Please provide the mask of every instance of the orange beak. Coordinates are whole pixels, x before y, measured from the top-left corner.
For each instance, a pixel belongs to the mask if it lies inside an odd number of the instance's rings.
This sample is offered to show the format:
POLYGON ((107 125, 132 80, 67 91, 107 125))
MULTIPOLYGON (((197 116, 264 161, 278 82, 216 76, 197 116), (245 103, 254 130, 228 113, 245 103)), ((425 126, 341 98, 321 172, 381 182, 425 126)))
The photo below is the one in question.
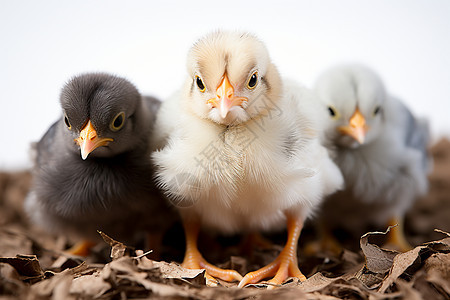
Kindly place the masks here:
POLYGON ((80 146, 81 154, 82 159, 85 160, 89 154, 97 148, 103 146, 105 146, 114 139, 110 138, 99 138, 96 131, 92 125, 91 121, 89 120, 85 127, 81 131, 79 137, 74 140, 80 146))
POLYGON ((359 110, 357 107, 354 113, 350 119, 348 125, 339 127, 338 130, 341 134, 345 134, 350 136, 356 140, 359 144, 363 144, 365 139, 365 136, 369 128, 366 124, 365 118, 359 110))
POLYGON ((245 97, 238 97, 234 96, 234 88, 230 82, 228 78, 226 72, 223 78, 216 91, 216 97, 208 100, 207 103, 210 103, 214 107, 218 109, 221 117, 225 119, 231 107, 236 106, 242 106, 242 104, 249 100, 245 97))

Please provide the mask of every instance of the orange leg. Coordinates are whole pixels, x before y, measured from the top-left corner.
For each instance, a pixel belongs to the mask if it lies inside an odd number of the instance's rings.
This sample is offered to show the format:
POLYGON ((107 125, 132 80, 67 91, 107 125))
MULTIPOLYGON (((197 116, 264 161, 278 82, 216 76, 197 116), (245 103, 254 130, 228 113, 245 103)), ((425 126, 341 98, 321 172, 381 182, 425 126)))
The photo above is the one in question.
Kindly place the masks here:
POLYGON ((86 240, 84 240, 77 243, 67 250, 66 251, 68 254, 73 255, 85 257, 89 256, 90 252, 90 251, 96 244, 96 243, 86 240))
POLYGON ((289 277, 295 277, 302 281, 306 280, 306 278, 299 269, 297 258, 297 246, 300 233, 303 227, 303 221, 297 218, 287 216, 287 222, 288 238, 285 247, 274 261, 268 265, 256 271, 248 273, 239 283, 239 287, 243 287, 248 284, 256 283, 265 278, 274 276, 268 283, 273 284, 267 288, 269 289, 275 288, 275 285, 280 285, 289 277))
POLYGON ((404 229, 404 218, 402 217, 394 217, 389 221, 388 226, 392 226, 397 225, 396 227, 392 228, 388 234, 388 237, 387 244, 393 246, 398 250, 402 252, 406 252, 412 249, 413 248, 406 239, 404 229))
POLYGON ((225 281, 241 280, 242 276, 238 272, 234 270, 221 269, 209 263, 203 258, 198 249, 197 244, 198 235, 200 227, 198 223, 196 222, 183 221, 184 228, 186 237, 186 250, 184 260, 182 266, 189 269, 206 269, 205 277, 207 282, 207 285, 212 286, 217 285, 217 282, 214 277, 219 278, 225 281))

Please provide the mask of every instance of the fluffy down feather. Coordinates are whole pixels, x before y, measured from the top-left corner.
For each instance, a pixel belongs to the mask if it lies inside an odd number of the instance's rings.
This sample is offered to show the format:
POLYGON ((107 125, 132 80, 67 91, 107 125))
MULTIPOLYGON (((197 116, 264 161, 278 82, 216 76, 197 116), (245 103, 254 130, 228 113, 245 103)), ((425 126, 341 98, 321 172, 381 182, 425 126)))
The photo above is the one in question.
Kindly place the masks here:
POLYGON ((427 174, 432 166, 427 150, 429 139, 429 129, 426 121, 415 118, 401 101, 387 93, 381 79, 371 70, 363 65, 353 65, 343 65, 332 68, 319 77, 315 87, 322 104, 322 110, 331 113, 324 120, 326 126, 324 142, 330 150, 345 179, 346 189, 330 197, 324 204, 321 220, 331 227, 339 227, 364 229, 363 225, 372 223, 381 231, 391 218, 401 219, 417 198, 427 192, 427 174), (340 130, 341 126, 346 126, 357 107, 363 116, 368 127, 364 142, 360 143, 340 130))

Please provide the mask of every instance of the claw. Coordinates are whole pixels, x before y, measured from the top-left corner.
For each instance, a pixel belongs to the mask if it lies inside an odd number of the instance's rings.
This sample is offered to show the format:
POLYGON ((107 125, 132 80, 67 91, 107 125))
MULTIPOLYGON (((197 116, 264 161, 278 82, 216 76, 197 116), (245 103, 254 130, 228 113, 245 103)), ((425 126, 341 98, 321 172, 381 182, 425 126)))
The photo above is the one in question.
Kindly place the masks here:
POLYGON ((195 223, 189 223, 185 222, 184 224, 186 236, 186 251, 184 260, 182 266, 189 269, 206 269, 205 276, 207 285, 211 286, 215 286, 219 285, 215 277, 228 282, 233 281, 239 281, 243 278, 237 271, 229 269, 222 269, 215 266, 207 262, 202 256, 199 251, 197 247, 197 240, 199 228, 199 225, 195 223))
POLYGON ((288 277, 295 277, 302 281, 306 280, 306 278, 301 272, 298 266, 297 255, 297 245, 299 236, 303 225, 302 221, 288 216, 288 240, 283 250, 273 262, 266 266, 256 271, 248 273, 239 283, 238 287, 243 287, 249 284, 257 283, 265 278, 274 277, 268 282, 271 284, 267 289, 272 289, 282 284, 288 277))

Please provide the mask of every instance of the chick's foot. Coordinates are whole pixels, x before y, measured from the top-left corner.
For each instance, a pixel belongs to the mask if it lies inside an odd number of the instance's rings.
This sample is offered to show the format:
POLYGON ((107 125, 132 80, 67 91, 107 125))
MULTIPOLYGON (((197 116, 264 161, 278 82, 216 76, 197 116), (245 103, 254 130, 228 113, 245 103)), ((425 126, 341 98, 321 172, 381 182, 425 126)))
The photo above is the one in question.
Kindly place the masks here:
POLYGON ((256 271, 248 273, 239 283, 239 287, 243 287, 248 284, 256 283, 268 277, 274 277, 269 281, 270 285, 267 289, 272 289, 281 284, 289 277, 295 277, 302 281, 306 280, 306 278, 301 272, 298 266, 297 253, 297 245, 301 230, 303 226, 303 221, 290 217, 288 217, 288 240, 283 250, 273 262, 266 266, 256 271))

